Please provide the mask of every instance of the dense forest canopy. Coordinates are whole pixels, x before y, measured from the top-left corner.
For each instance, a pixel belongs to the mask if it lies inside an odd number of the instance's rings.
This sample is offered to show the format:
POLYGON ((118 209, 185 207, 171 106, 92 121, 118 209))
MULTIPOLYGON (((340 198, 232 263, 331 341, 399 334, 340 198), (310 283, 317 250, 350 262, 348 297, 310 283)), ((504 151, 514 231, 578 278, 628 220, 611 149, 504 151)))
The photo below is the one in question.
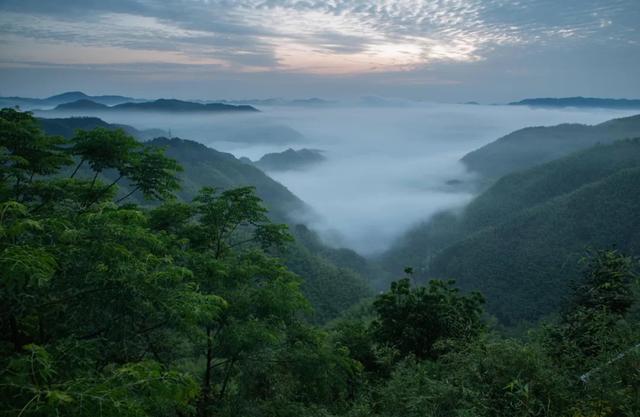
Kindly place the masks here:
POLYGON ((419 282, 431 278, 455 278, 460 286, 466 290, 482 289, 487 298, 487 309, 504 323, 514 324, 520 321, 535 321, 557 310, 566 296, 569 284, 579 277, 579 261, 588 250, 596 248, 617 248, 631 254, 640 254, 639 203, 637 196, 640 189, 640 139, 627 139, 608 144, 600 144, 559 159, 501 177, 457 213, 443 212, 407 233, 393 248, 381 257, 380 263, 389 270, 398 270, 407 265, 414 267, 419 282))
MULTIPOLYGON (((373 267, 350 251, 326 248, 308 228, 274 223, 253 187, 218 188, 206 185, 179 199, 181 174, 188 180, 190 166, 182 167, 168 150, 183 143, 166 139, 142 144, 122 130, 105 129, 79 130, 70 138, 46 134, 31 114, 3 108, 0 117, 0 415, 23 416, 430 416, 634 416, 640 413, 638 260, 619 250, 595 250, 573 267, 580 271, 575 283, 567 286, 567 299, 543 322, 524 333, 512 328, 508 337, 484 310, 504 294, 459 291, 456 281, 432 280, 418 286, 421 271, 411 268, 386 291, 368 299, 371 290, 355 276, 349 285, 338 285, 351 274, 374 272, 373 267)), ((472 249, 495 239, 509 241, 498 232, 514 221, 522 227, 569 214, 582 206, 599 207, 576 234, 595 229, 605 232, 608 216, 634 221, 638 175, 634 162, 639 141, 626 141, 589 151, 496 184, 488 193, 506 195, 525 186, 550 192, 526 194, 538 204, 500 223, 488 237, 483 215, 449 230, 475 230, 468 260, 461 253, 456 263, 482 273, 472 249), (595 151, 609 162, 590 177, 570 178, 565 170, 593 157, 595 151), (558 174, 568 182, 547 189, 558 174), (630 164, 613 169, 622 159, 630 164)), ((561 254, 552 244, 544 259, 552 264, 561 254)), ((463 280, 467 289, 486 291, 463 280)))

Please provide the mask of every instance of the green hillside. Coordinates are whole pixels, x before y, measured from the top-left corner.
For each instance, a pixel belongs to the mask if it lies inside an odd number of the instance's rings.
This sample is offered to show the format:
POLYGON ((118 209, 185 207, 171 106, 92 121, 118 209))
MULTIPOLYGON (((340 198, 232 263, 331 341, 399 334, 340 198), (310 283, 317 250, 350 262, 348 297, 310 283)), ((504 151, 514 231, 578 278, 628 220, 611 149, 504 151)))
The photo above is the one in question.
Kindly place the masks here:
POLYGON ((545 203, 521 211, 506 220, 484 228, 442 251, 431 263, 428 273, 430 277, 445 277, 454 279, 461 288, 468 290, 480 290, 486 297, 488 310, 506 324, 513 324, 519 320, 534 320, 556 311, 567 294, 570 283, 579 277, 579 260, 584 257, 589 249, 615 247, 626 253, 639 254, 640 248, 640 167, 618 172, 602 180, 586 185, 571 193, 554 198, 545 203))
POLYGON ((178 195, 185 200, 191 199, 198 189, 205 185, 226 189, 249 185, 256 187, 257 194, 265 203, 269 209, 271 217, 278 222, 291 221, 291 214, 297 212, 302 213, 308 209, 305 204, 285 187, 268 176, 256 167, 243 163, 229 153, 220 152, 194 141, 177 138, 170 139, 162 137, 149 141, 150 145, 165 148, 168 156, 175 159, 185 168, 180 177, 182 181, 182 188, 178 195))
POLYGON ((565 156, 573 152, 590 147, 598 143, 611 143, 617 140, 636 137, 640 136, 640 115, 616 119, 592 126, 577 124, 564 124, 548 127, 531 127, 518 130, 507 135, 464 156, 461 161, 471 170, 481 174, 484 178, 496 179, 506 174, 524 169, 565 156))
POLYGON ((622 169, 640 166, 640 142, 636 139, 620 141, 611 145, 598 145, 583 151, 578 152, 567 157, 526 170, 502 177, 495 184, 473 200, 465 210, 464 223, 465 230, 470 231, 495 223, 517 211, 528 208, 552 198, 572 191, 588 183, 600 180, 613 173, 622 169))
POLYGON ((639 196, 640 138, 593 147, 561 159, 503 177, 475 199, 461 213, 442 213, 430 221, 413 229, 380 260, 387 269, 398 274, 404 266, 413 266, 419 279, 436 278, 455 278, 463 289, 482 291, 487 297, 487 309, 506 323, 539 318, 555 310, 566 293, 568 283, 579 275, 577 261, 591 248, 616 247, 634 253, 640 253, 640 200, 639 196))

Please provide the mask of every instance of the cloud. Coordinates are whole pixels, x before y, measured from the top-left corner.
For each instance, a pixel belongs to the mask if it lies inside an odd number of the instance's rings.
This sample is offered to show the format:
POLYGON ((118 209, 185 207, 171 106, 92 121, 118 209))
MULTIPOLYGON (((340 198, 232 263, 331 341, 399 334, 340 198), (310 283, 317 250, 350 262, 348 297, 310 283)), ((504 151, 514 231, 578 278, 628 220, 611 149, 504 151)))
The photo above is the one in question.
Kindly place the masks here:
MULTIPOLYGON (((640 19, 640 8, 634 0, 568 0, 561 2, 536 1, 520 2, 497 0, 381 0, 364 2, 355 0, 235 0, 175 0, 161 1, 139 0, 60 0, 49 2, 30 0, 6 0, 0 3, 0 33, 18 48, 32 40, 63 44, 69 51, 65 55, 79 58, 86 55, 83 48, 113 48, 103 57, 118 62, 133 59, 125 50, 138 51, 148 59, 155 54, 158 62, 217 64, 224 68, 242 71, 274 71, 331 74, 408 71, 442 62, 470 63, 485 59, 491 50, 504 46, 546 42, 550 40, 585 38, 604 30, 611 37, 638 39, 632 18, 640 19)), ((32 47, 25 60, 41 61, 47 47, 32 47)))

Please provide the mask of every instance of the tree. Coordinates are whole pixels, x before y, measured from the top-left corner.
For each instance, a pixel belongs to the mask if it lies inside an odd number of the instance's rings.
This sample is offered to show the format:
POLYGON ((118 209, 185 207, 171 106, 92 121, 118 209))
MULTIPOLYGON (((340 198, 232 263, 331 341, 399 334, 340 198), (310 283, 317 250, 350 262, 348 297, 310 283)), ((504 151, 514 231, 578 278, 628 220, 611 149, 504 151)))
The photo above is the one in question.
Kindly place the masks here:
POLYGON ((0 111, 0 198, 22 200, 25 187, 32 183, 35 176, 52 174, 61 168, 72 163, 71 159, 64 148, 65 140, 61 137, 45 135, 39 127, 35 118, 29 112, 20 112, 13 109, 5 108, 0 111))
POLYGON ((483 297, 478 293, 462 295, 453 287, 454 281, 431 280, 425 287, 411 288, 410 280, 405 278, 391 284, 390 291, 377 297, 373 304, 377 317, 373 323, 373 332, 379 343, 390 345, 398 349, 402 355, 412 354, 421 359, 435 359, 444 352, 475 338, 483 330, 482 317, 483 297))
POLYGON ((123 176, 139 182, 155 178, 148 188, 151 196, 159 196, 172 185, 175 163, 155 151, 151 154, 120 132, 87 132, 87 138, 95 138, 94 147, 76 148, 94 170, 87 179, 63 178, 61 170, 71 163, 69 144, 60 138, 44 135, 31 114, 5 109, 0 112, 0 145, 2 160, 0 172, 0 410, 11 415, 138 415, 142 414, 169 415, 178 409, 187 407, 196 392, 191 376, 174 368, 172 362, 179 349, 178 341, 205 316, 209 319, 219 313, 224 303, 220 297, 199 292, 188 269, 173 262, 171 238, 149 229, 143 212, 134 207, 119 207, 107 199, 115 194, 115 184, 102 188, 97 176, 109 169, 120 169, 123 176), (161 172, 150 170, 146 178, 142 170, 151 167, 152 163, 164 164, 161 172))
POLYGON ((611 314, 623 316, 628 312, 634 301, 634 295, 632 287, 633 282, 639 278, 635 270, 637 263, 633 258, 626 256, 615 250, 601 250, 593 253, 590 257, 582 261, 586 264, 582 281, 573 289, 569 311, 582 308, 590 310, 603 310, 611 314))
POLYGON ((71 153, 80 159, 69 178, 74 178, 86 162, 93 172, 88 197, 84 203, 85 209, 98 202, 117 184, 124 179, 128 179, 130 189, 125 195, 115 202, 119 203, 129 197, 139 190, 145 198, 156 199, 165 199, 171 197, 173 192, 180 187, 176 176, 182 169, 175 160, 166 157, 161 149, 146 147, 121 129, 113 130, 102 128, 97 128, 91 131, 78 130, 77 134, 72 140, 71 153), (99 187, 97 183, 99 176, 111 171, 115 172, 114 177, 109 184, 99 187))

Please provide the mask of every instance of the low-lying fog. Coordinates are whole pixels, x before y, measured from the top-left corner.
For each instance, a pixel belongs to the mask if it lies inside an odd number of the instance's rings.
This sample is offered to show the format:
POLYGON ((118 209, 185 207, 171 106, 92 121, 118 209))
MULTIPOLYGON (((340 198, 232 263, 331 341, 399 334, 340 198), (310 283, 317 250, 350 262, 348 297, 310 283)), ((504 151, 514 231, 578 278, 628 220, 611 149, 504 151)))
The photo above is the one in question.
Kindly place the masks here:
MULTIPOLYGON (((325 150, 326 162, 312 166, 305 170, 268 173, 313 207, 318 216, 303 220, 322 234, 328 243, 352 248, 364 254, 371 254, 382 251, 411 226, 444 209, 460 207, 472 198, 472 189, 446 183, 455 180, 469 180, 470 176, 459 161, 464 154, 519 128, 537 125, 550 125, 567 122, 594 124, 613 118, 634 114, 629 111, 557 109, 535 109, 517 106, 423 104, 397 107, 328 107, 315 108, 265 107, 260 114, 226 115, 214 114, 180 115, 125 113, 106 113, 98 116, 109 122, 129 124, 137 128, 159 128, 171 131, 172 135, 199 141, 213 148, 256 160, 268 152, 279 152, 289 148, 312 148, 325 150)), ((61 116, 47 112, 44 117, 61 116)))

